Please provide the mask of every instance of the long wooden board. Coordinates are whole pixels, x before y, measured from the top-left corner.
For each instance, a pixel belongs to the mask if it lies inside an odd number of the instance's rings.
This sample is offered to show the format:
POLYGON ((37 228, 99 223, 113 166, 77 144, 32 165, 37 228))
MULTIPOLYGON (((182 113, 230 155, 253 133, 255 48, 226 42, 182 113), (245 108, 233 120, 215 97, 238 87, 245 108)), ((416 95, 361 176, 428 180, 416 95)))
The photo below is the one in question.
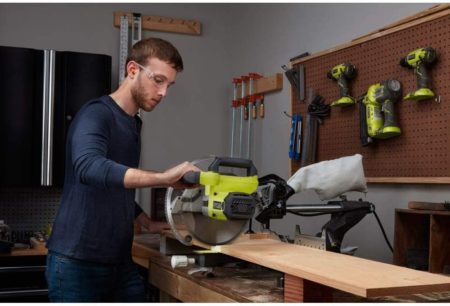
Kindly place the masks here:
POLYGON ((243 239, 227 245, 213 247, 215 251, 279 271, 320 284, 364 297, 371 297, 414 294, 445 291, 450 291, 450 277, 434 274, 346 255, 339 254, 286 243, 271 239, 243 239))

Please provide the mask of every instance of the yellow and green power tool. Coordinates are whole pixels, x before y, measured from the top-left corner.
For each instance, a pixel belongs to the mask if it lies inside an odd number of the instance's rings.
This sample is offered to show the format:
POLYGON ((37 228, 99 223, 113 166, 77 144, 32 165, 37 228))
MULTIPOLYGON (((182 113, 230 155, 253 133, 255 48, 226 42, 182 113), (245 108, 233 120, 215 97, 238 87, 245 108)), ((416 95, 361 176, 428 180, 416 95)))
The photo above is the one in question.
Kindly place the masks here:
POLYGON ((333 80, 337 81, 338 85, 340 89, 340 98, 329 105, 334 106, 342 107, 352 105, 356 103, 355 99, 349 94, 349 90, 348 81, 356 77, 356 70, 355 66, 349 63, 343 63, 334 67, 327 73, 327 77, 333 80))
POLYGON ((199 187, 182 190, 176 190, 169 188, 166 195, 166 218, 178 240, 189 246, 193 236, 200 241, 212 245, 217 245, 226 243, 237 237, 253 217, 257 203, 257 194, 258 182, 257 171, 251 160, 236 158, 216 157, 198 163, 192 162, 203 171, 202 166, 209 164, 206 171, 186 173, 183 178, 184 182, 199 187), (228 173, 220 172, 218 168, 237 168, 237 172, 246 170, 246 175, 241 176, 228 173))
MULTIPOLYGON (((401 95, 401 83, 397 80, 393 79, 389 79, 373 85, 369 87, 366 95, 360 100, 365 105, 365 122, 362 118, 361 135, 362 135, 365 128, 367 130, 368 138, 385 139, 400 135, 401 134, 401 130, 396 120, 394 105, 401 95)), ((367 144, 367 139, 361 138, 363 145, 367 144)), ((370 139, 369 143, 372 142, 370 139)))
POLYGON ((426 47, 417 49, 411 52, 405 57, 403 57, 400 61, 401 66, 414 69, 415 73, 417 77, 417 85, 418 89, 415 91, 407 94, 404 98, 406 100, 423 100, 431 98, 435 96, 434 92, 429 88, 429 77, 427 72, 427 68, 431 67, 435 63, 437 59, 436 51, 431 47, 426 47))
POLYGON ((183 181, 193 184, 199 184, 205 186, 205 195, 208 199, 207 210, 208 216, 218 220, 243 219, 247 220, 253 216, 256 203, 256 198, 252 195, 256 190, 258 186, 258 179, 256 169, 250 160, 234 158, 217 158, 210 166, 207 172, 189 172, 184 175, 183 181), (220 174, 218 168, 222 166, 227 167, 247 168, 247 176, 239 176, 220 174))

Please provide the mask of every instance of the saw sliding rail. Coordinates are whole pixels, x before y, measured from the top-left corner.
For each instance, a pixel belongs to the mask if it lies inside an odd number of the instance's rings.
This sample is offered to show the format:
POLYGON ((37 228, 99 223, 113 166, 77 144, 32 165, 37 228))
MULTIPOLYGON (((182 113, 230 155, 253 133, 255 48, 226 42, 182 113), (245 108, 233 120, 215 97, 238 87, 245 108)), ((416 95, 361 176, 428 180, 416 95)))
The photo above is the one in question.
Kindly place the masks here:
POLYGON ((307 204, 305 205, 287 205, 286 208, 287 211, 298 212, 312 212, 317 213, 321 212, 325 213, 342 212, 342 206, 340 205, 332 204, 334 205, 324 204, 307 204))

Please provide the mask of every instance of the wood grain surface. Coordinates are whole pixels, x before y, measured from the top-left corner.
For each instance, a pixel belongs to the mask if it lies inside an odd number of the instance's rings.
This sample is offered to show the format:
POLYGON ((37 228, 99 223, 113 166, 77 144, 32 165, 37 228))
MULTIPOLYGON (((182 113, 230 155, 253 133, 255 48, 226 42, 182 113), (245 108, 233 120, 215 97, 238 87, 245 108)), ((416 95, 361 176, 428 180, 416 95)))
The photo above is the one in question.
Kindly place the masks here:
POLYGON ((412 294, 445 291, 450 291, 450 277, 419 271, 384 263, 364 259, 281 242, 271 239, 257 239, 252 240, 240 240, 228 245, 214 248, 224 254, 238 258, 301 278, 363 297, 370 297, 412 294))

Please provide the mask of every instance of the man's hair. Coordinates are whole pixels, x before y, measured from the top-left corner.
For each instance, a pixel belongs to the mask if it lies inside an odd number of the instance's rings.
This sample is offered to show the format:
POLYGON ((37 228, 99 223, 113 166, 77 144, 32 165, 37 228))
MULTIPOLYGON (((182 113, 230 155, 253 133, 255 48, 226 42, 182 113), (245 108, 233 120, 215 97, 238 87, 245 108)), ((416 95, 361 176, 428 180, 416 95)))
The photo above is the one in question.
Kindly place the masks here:
POLYGON ((182 58, 177 49, 169 42, 159 38, 149 38, 138 41, 132 48, 130 53, 127 58, 125 68, 129 62, 134 61, 144 66, 147 64, 149 59, 153 58, 157 58, 167 63, 173 67, 177 72, 181 72, 183 69, 183 63, 182 58))

